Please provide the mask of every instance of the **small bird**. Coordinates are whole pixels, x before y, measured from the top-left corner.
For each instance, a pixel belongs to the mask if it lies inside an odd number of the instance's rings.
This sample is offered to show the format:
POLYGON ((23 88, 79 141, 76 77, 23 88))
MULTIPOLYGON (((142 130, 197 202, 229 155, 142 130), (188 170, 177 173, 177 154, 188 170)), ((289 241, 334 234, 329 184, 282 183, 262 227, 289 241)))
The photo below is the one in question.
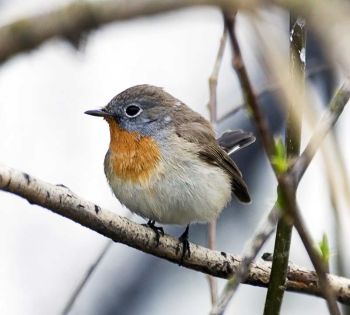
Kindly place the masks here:
POLYGON ((196 222, 209 222, 216 219, 225 206, 230 202, 232 194, 242 203, 249 203, 251 198, 240 171, 228 154, 254 142, 255 138, 252 134, 238 130, 225 132, 217 141, 213 128, 207 120, 161 88, 149 85, 137 85, 126 90, 117 95, 102 109, 85 111, 89 115, 103 117, 109 125, 110 133, 110 144, 104 160, 104 171, 111 189, 120 202, 133 212, 148 220, 147 225, 155 231, 158 243, 160 235, 164 235, 163 229, 154 223, 187 225, 186 229, 179 239, 182 244, 182 261, 186 253, 190 254, 188 238, 190 224, 196 222))

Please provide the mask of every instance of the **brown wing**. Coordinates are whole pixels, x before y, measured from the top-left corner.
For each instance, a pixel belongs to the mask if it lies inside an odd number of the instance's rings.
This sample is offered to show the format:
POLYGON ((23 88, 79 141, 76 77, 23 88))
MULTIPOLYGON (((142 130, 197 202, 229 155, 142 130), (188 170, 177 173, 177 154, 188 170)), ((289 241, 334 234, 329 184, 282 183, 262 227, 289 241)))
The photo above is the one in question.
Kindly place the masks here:
POLYGON ((199 157, 206 162, 219 167, 223 169, 231 178, 232 191, 241 202, 247 203, 251 201, 247 187, 237 166, 224 150, 219 146, 215 138, 215 134, 209 122, 199 115, 191 110, 186 108, 186 112, 185 115, 181 116, 181 120, 175 119, 175 126, 177 135, 182 138, 190 142, 198 144, 200 146, 199 157))

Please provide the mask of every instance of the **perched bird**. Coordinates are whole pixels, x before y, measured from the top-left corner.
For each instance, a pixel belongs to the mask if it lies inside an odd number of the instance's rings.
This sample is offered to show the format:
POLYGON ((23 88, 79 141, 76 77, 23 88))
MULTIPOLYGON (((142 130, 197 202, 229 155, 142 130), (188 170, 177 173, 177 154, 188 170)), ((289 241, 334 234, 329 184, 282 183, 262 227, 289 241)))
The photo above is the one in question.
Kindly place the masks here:
POLYGON ((225 206, 230 202, 232 194, 244 204, 252 201, 239 169, 229 156, 228 152, 244 147, 255 141, 254 135, 239 130, 226 132, 217 141, 211 124, 199 114, 192 110, 182 102, 166 92, 161 88, 149 85, 139 85, 130 88, 117 95, 104 108, 84 112, 90 115, 103 117, 109 123, 110 135, 110 144, 104 160, 104 171, 111 189, 120 202, 133 212, 149 220, 147 224, 154 230, 159 241, 160 234, 164 235, 163 229, 155 225, 155 222, 169 224, 187 225, 186 229, 179 239, 183 243, 182 260, 186 252, 190 255, 188 237, 189 225, 194 222, 209 222, 216 219, 225 206))

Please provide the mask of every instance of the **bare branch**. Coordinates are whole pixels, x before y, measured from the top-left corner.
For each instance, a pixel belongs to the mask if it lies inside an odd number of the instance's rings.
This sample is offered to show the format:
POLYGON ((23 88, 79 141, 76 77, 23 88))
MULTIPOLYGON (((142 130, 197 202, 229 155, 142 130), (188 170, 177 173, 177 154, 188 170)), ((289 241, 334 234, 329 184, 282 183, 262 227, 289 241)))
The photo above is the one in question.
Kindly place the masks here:
MULTIPOLYGON (((332 31, 328 26, 337 23, 340 19, 343 23, 348 21, 350 10, 346 3, 339 2, 335 5, 325 2, 320 5, 315 5, 314 1, 293 0, 171 0, 105 0, 97 2, 83 1, 78 1, 66 6, 48 13, 21 19, 0 28, 0 63, 19 53, 32 50, 48 40, 59 37, 68 40, 76 46, 83 34, 109 23, 143 16, 147 16, 195 6, 209 5, 228 10, 246 9, 251 10, 263 4, 268 5, 277 5, 309 18, 314 29, 324 36, 323 42, 335 52, 336 47, 332 47, 333 40, 332 31), (319 23, 321 18, 325 23, 319 23)), ((346 66, 350 65, 346 60, 348 50, 344 49, 341 62, 346 66)), ((343 38, 348 34, 342 34, 343 38)))
MULTIPOLYGON (((115 214, 77 196, 67 188, 50 184, 33 177, 27 174, 0 164, 0 189, 13 193, 26 199, 32 204, 39 205, 95 231, 113 240, 175 263, 180 263, 181 257, 178 240, 168 235, 161 237, 158 246, 152 230, 115 214)), ((213 251, 191 243, 191 256, 184 259, 183 265, 188 268, 222 278, 228 278, 238 267, 241 262, 241 258, 223 252, 213 251)), ((287 290, 318 296, 323 296, 315 272, 291 264, 288 273, 287 290)), ((268 286, 271 263, 260 261, 250 265, 248 276, 243 283, 264 287, 268 286)), ((350 279, 329 275, 329 281, 338 301, 350 305, 350 279)))
MULTIPOLYGON (((320 256, 316 250, 315 251, 314 243, 309 232, 308 231, 300 213, 299 209, 296 203, 295 196, 287 193, 283 195, 286 199, 288 206, 286 209, 288 214, 293 217, 294 225, 297 230, 307 252, 319 278, 319 283, 322 290, 322 294, 327 301, 327 304, 330 314, 335 315, 340 315, 340 311, 336 302, 335 295, 328 278, 327 273, 326 267, 320 256)), ((286 181, 285 185, 288 187, 293 187, 293 184, 289 181, 288 177, 283 177, 281 181, 286 181)))
POLYGON ((269 157, 273 155, 274 150, 274 146, 273 139, 269 130, 267 122, 264 116, 261 111, 260 105, 254 93, 253 88, 250 82, 248 75, 242 56, 240 48, 235 33, 235 24, 236 12, 230 12, 226 11, 228 12, 224 12, 224 20, 228 33, 233 52, 232 65, 236 72, 243 92, 246 105, 253 118, 256 123, 257 128, 265 149, 269 157))
POLYGON ((227 8, 231 8, 236 5, 245 6, 238 0, 136 0, 132 1, 118 0, 105 0, 96 2, 86 1, 77 1, 64 7, 55 10, 51 12, 22 19, 2 27, 0 27, 0 63, 5 61, 9 58, 18 53, 32 50, 48 40, 58 37, 69 41, 76 47, 79 43, 81 36, 105 24, 117 21, 121 21, 141 16, 145 16, 168 12, 169 11, 198 5, 209 5, 227 8))
MULTIPOLYGON (((288 265, 293 226, 293 220, 284 215, 282 215, 278 222, 277 227, 273 257, 270 284, 267 292, 264 313, 266 315, 270 315, 279 314, 282 303, 285 290, 284 284, 286 280, 287 269, 288 265)), ((303 83, 305 82, 305 67, 306 45, 306 33, 305 20, 300 17, 295 18, 291 15, 290 20, 290 72, 291 78, 295 80, 300 78, 303 83)), ((299 156, 300 149, 303 107, 295 102, 288 104, 286 123, 286 127, 285 142, 287 159, 292 160, 299 156)), ((300 93, 304 93, 304 84, 300 84, 301 88, 300 93)), ((294 185, 293 198, 295 200, 295 195, 296 185, 294 185)))
POLYGON ((88 270, 86 274, 82 279, 70 297, 62 313, 62 315, 68 315, 70 311, 79 295, 86 284, 90 278, 94 271, 106 254, 113 243, 110 239, 107 242, 98 256, 96 260, 88 270))
POLYGON ((216 59, 214 65, 213 70, 209 78, 209 104, 208 104, 210 112, 210 119, 213 124, 217 121, 217 87, 218 77, 221 65, 225 47, 227 36, 227 32, 225 26, 224 28, 223 35, 222 35, 216 59))
MULTIPOLYGON (((242 56, 240 48, 235 32, 236 12, 223 12, 225 26, 228 32, 233 52, 232 64, 237 73, 240 82, 247 108, 252 115, 257 127, 265 149, 269 157, 273 156, 274 148, 273 140, 268 128, 267 121, 262 113, 250 82, 242 56)), ((245 250, 241 265, 240 265, 236 274, 232 276, 226 284, 224 289, 220 295, 216 304, 212 306, 211 314, 222 314, 226 308, 230 300, 241 282, 245 279, 249 265, 256 256, 258 252, 271 234, 274 231, 278 216, 276 207, 274 207, 265 221, 261 224, 261 227, 253 237, 245 250)))
MULTIPOLYGON (((221 65, 224 52, 227 35, 226 30, 224 26, 223 34, 221 38, 219 47, 216 59, 214 65, 212 73, 209 78, 209 101, 208 105, 210 114, 210 119, 211 123, 215 124, 217 120, 217 85, 218 77, 221 65)), ((216 220, 208 223, 208 249, 215 249, 216 237, 216 220)), ((212 305, 216 303, 217 297, 217 281, 213 276, 208 276, 209 285, 210 289, 212 305)))
MULTIPOLYGON (((259 107, 248 76, 241 54, 240 48, 234 31, 235 19, 235 14, 225 12, 224 17, 225 22, 234 53, 233 62, 233 66, 236 71, 249 109, 256 124, 265 149, 278 181, 280 193, 284 200, 287 200, 282 209, 286 211, 285 216, 289 215, 289 220, 293 219, 294 212, 291 211, 290 208, 296 208, 295 203, 295 193, 297 185, 294 184, 299 181, 290 181, 290 177, 285 174, 279 174, 278 171, 271 162, 274 152, 275 152, 274 143, 268 128, 267 123, 259 107), (293 183, 293 187, 289 185, 293 183)), ((338 314, 338 310, 326 277, 321 287, 323 294, 327 301, 329 309, 334 314, 338 314)), ((231 287, 230 282, 235 280, 233 276, 228 282, 222 294, 219 299, 221 303, 224 298, 230 295, 227 291, 234 290, 235 286, 231 287)), ((314 260, 320 257, 314 256, 313 261, 316 270, 321 278, 324 278, 324 274, 322 274, 322 269, 319 268, 319 264, 321 260, 314 262, 314 260)), ((221 309, 224 310, 228 303, 229 299, 226 299, 226 302, 221 305, 221 309)), ((305 226, 298 226, 298 232, 303 233, 302 228, 305 226)), ((299 224, 301 221, 297 217, 299 224)), ((312 252, 308 249, 307 247, 308 252, 312 252)), ((216 309, 216 304, 213 308, 216 309)))
POLYGON ((296 161, 291 170, 296 182, 299 182, 307 169, 317 151, 327 134, 331 129, 337 121, 339 117, 344 109, 350 97, 350 84, 347 80, 340 88, 335 95, 330 103, 329 108, 324 114, 322 118, 312 136, 307 146, 301 155, 296 161))
POLYGON ((218 315, 223 313, 228 303, 231 299, 237 289, 239 285, 248 275, 249 271, 249 267, 264 244, 274 231, 277 221, 279 217, 280 211, 276 204, 265 219, 263 219, 260 225, 254 235, 245 247, 241 261, 234 275, 227 283, 217 302, 213 307, 210 313, 212 315, 218 315))

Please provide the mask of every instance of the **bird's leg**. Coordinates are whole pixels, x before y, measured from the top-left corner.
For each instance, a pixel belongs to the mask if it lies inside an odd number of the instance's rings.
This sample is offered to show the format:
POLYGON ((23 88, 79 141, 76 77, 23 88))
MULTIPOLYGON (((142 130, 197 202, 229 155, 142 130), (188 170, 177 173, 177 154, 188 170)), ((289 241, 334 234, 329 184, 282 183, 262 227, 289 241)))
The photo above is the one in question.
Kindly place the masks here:
POLYGON ((162 227, 158 226, 155 225, 155 220, 150 220, 146 223, 148 224, 144 224, 142 225, 150 227, 155 233, 156 241, 157 242, 156 246, 160 245, 159 244, 159 240, 161 235, 164 236, 164 231, 162 227))
POLYGON ((186 254, 186 252, 188 253, 188 257, 190 257, 191 254, 189 240, 188 242, 189 230, 189 226, 188 224, 184 232, 179 238, 179 240, 182 245, 182 253, 180 263, 181 266, 183 264, 183 260, 186 254))

